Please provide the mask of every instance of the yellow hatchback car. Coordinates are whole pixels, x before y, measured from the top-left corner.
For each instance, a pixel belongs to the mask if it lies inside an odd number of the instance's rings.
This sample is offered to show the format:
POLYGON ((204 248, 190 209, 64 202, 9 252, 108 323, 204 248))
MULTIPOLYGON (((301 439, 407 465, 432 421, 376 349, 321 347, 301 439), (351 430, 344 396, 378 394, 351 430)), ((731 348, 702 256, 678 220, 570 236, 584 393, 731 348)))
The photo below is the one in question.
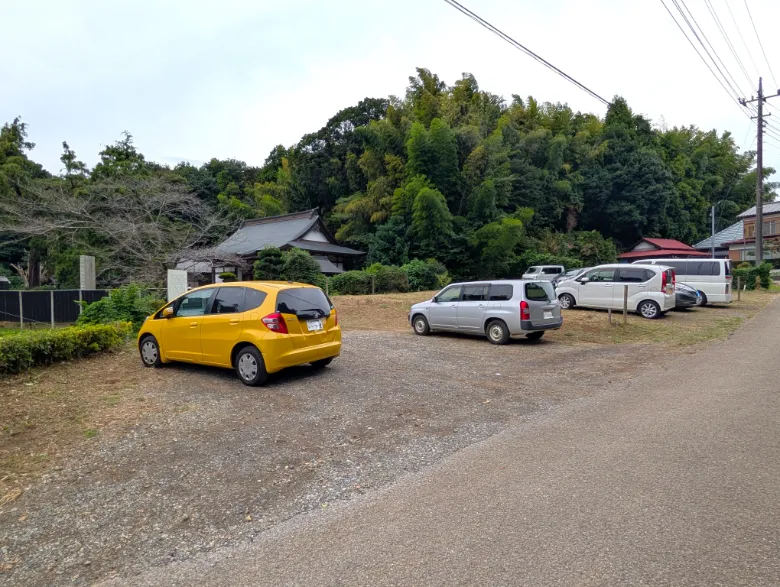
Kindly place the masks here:
POLYGON ((242 382, 248 385, 262 385, 270 374, 288 367, 309 363, 316 368, 325 368, 341 351, 341 333, 335 309, 322 289, 307 284, 288 282, 250 282, 216 284, 193 289, 174 300, 146 319, 138 335, 138 346, 143 364, 148 367, 156 367, 171 361, 180 361, 235 369, 242 382))

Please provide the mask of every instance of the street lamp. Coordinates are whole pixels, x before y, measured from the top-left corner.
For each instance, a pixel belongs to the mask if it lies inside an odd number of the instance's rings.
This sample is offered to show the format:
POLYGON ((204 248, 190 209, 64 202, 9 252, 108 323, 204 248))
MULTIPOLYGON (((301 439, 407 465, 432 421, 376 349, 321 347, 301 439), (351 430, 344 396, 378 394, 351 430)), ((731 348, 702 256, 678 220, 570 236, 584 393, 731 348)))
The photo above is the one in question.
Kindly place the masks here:
POLYGON ((711 206, 711 256, 714 260, 715 256, 715 243, 714 239, 715 235, 715 213, 717 206, 724 202, 728 202, 731 200, 724 200, 726 199, 718 201, 711 206))

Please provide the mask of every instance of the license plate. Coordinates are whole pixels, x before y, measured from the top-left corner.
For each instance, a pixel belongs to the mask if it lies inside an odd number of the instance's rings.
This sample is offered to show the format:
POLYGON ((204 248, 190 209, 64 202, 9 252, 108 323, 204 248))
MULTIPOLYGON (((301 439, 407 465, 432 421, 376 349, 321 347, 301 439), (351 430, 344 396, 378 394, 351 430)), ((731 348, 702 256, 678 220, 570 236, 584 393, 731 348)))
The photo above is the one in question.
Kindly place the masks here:
POLYGON ((553 319, 553 312, 551 311, 544 311, 544 319, 553 319))
POLYGON ((323 325, 321 320, 310 320, 308 321, 307 322, 307 327, 309 332, 314 331, 321 330, 323 329, 323 325))

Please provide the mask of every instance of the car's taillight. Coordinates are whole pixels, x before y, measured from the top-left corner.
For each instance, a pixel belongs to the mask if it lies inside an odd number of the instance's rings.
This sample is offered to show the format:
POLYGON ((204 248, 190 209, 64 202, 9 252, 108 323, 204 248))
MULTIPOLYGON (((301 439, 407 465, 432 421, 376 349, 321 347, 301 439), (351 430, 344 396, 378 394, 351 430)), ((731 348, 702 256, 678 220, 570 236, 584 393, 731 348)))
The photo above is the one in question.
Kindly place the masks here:
POLYGON ((661 291, 664 292, 666 291, 667 283, 667 271, 662 271, 662 284, 661 291))
POLYGON ((672 285, 675 286, 676 286, 676 271, 674 270, 672 270, 672 285))
POLYGON ((528 302, 523 299, 520 303, 520 316, 521 320, 530 320, 530 311, 528 302))
POLYGON ((335 308, 331 308, 333 309, 331 310, 334 317, 335 324, 333 325, 338 326, 338 316, 337 312, 335 308))
POLYGON ((263 324, 271 331, 284 334, 288 334, 288 330, 284 319, 281 313, 273 313, 266 316, 262 319, 263 324))

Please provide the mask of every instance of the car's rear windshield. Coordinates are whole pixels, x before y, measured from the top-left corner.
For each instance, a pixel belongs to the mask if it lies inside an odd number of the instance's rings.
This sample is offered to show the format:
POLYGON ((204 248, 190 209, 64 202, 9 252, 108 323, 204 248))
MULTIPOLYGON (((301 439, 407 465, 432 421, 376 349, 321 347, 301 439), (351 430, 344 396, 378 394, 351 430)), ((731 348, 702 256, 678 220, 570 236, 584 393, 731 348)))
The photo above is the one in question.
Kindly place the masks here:
POLYGON ((552 284, 546 281, 542 281, 537 283, 525 283, 525 295, 527 300, 532 301, 550 302, 555 296, 554 290, 552 284))
POLYGON ((279 292, 277 296, 277 312, 296 315, 300 313, 305 313, 317 310, 324 316, 330 315, 332 305, 327 297, 321 289, 317 288, 291 288, 279 292))

